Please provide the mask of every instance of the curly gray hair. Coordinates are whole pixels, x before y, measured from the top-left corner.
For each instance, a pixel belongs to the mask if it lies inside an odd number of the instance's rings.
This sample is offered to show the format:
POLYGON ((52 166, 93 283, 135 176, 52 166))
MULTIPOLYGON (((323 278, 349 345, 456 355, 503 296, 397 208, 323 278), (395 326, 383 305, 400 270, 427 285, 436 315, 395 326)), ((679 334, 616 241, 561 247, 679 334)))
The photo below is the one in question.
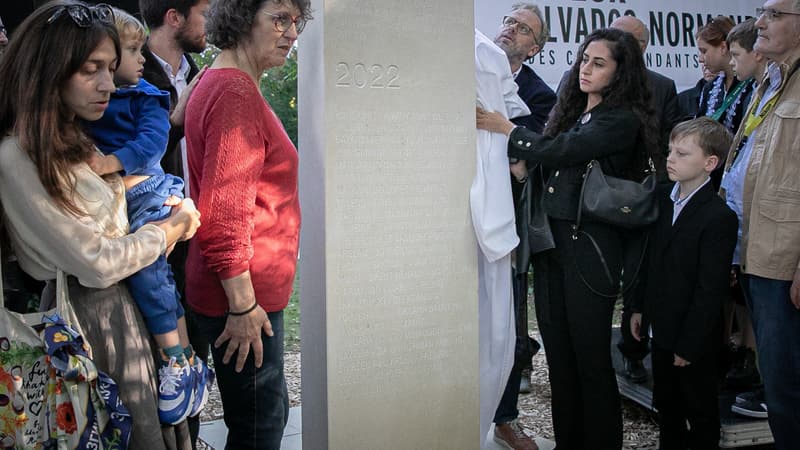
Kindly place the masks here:
POLYGON ((283 4, 290 4, 298 8, 302 17, 307 20, 312 20, 310 0, 212 0, 207 16, 206 29, 208 41, 220 49, 236 48, 246 37, 250 36, 257 11, 266 3, 283 4))

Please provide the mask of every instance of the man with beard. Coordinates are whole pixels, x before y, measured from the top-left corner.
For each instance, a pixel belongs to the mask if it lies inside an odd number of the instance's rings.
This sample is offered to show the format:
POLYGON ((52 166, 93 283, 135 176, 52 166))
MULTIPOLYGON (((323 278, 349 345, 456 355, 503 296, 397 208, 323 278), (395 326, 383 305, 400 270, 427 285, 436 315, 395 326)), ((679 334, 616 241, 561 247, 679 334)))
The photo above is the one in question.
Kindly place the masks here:
MULTIPOLYGON (((534 440, 523 433, 516 420, 519 414, 517 403, 521 383, 529 387, 528 375, 523 378, 523 369, 530 367, 532 355, 539 349, 539 344, 528 336, 527 312, 528 270, 530 263, 530 252, 528 246, 527 232, 530 216, 523 204, 531 199, 531 189, 527 189, 536 178, 543 176, 537 166, 526 174, 525 162, 513 164, 512 188, 515 200, 517 228, 521 243, 516 250, 516 268, 514 272, 514 297, 516 332, 515 360, 504 392, 495 414, 494 440, 499 444, 515 450, 534 450, 538 448, 534 440), (526 190, 525 200, 519 201, 526 190)), ((533 70, 523 62, 539 53, 549 38, 549 31, 538 6, 528 3, 517 3, 512 6, 509 14, 503 18, 499 32, 493 41, 506 53, 512 73, 519 88, 518 94, 531 111, 531 115, 513 119, 514 123, 536 132, 542 132, 549 113, 556 101, 556 95, 533 70)))
MULTIPOLYGON (((161 90, 169 92, 171 109, 174 109, 179 97, 199 71, 190 54, 202 52, 206 48, 205 25, 205 14, 209 6, 209 0, 139 0, 139 7, 142 16, 151 33, 142 51, 145 59, 143 77, 149 82, 161 90)), ((196 354, 204 361, 208 361, 209 351, 209 344, 198 330, 193 314, 185 300, 185 264, 189 242, 180 242, 169 256, 168 261, 173 271, 176 285, 185 311, 189 340, 196 354)), ((163 169, 168 173, 183 179, 186 187, 184 193, 186 198, 190 198, 188 169, 186 165, 186 149, 182 119, 177 123, 171 123, 166 153, 161 162, 163 169)), ((196 442, 199 431, 199 417, 187 418, 193 446, 196 450, 196 442)))

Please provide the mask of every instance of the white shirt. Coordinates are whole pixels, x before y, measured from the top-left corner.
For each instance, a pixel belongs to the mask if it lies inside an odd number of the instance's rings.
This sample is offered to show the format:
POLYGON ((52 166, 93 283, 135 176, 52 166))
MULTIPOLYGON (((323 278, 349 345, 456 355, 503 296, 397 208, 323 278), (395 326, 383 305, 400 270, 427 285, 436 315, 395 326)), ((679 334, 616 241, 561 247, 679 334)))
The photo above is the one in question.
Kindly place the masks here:
MULTIPOLYGON (((151 52, 168 77, 172 86, 175 88, 178 98, 188 85, 188 78, 191 67, 185 55, 181 56, 180 65, 176 74, 173 76, 173 69, 171 65, 154 53, 151 52)), ((184 178, 184 197, 190 198, 189 185, 189 174, 186 144, 185 137, 180 140, 182 167, 184 178)))
POLYGON ((520 65, 520 66, 517 70, 513 72, 513 79, 516 80, 516 79, 521 72, 522 68, 522 65, 520 65))
POLYGON ((704 186, 709 183, 710 179, 711 178, 707 178, 706 181, 699 186, 683 199, 679 198, 680 192, 680 183, 675 183, 672 191, 670 197, 674 204, 672 224, 674 225, 683 208, 687 204, 694 194, 704 186))

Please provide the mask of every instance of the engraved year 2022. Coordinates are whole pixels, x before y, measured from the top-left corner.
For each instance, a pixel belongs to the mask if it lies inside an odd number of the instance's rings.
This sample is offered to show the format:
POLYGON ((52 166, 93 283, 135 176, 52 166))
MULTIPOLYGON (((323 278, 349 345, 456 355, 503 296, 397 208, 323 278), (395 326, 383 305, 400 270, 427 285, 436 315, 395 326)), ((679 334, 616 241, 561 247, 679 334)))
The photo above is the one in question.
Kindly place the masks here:
POLYGON ((361 63, 349 64, 351 63, 339 62, 336 68, 336 87, 343 87, 367 88, 382 89, 399 89, 399 68, 395 65, 386 66, 378 64, 369 65, 361 63))

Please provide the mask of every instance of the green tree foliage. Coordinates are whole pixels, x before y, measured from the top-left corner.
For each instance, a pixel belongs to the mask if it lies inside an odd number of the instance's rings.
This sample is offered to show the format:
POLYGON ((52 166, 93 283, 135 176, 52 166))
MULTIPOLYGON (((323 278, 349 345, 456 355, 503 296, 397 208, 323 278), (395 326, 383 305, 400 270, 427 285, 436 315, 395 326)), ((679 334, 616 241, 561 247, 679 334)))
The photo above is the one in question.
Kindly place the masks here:
MULTIPOLYGON (((275 67, 265 71, 260 80, 260 88, 263 95, 283 124, 288 135, 296 147, 297 145, 297 51, 296 47, 291 50, 284 65, 279 67, 275 67)), ((219 49, 209 46, 205 51, 194 56, 195 61, 199 67, 210 66, 219 53, 219 49)))

